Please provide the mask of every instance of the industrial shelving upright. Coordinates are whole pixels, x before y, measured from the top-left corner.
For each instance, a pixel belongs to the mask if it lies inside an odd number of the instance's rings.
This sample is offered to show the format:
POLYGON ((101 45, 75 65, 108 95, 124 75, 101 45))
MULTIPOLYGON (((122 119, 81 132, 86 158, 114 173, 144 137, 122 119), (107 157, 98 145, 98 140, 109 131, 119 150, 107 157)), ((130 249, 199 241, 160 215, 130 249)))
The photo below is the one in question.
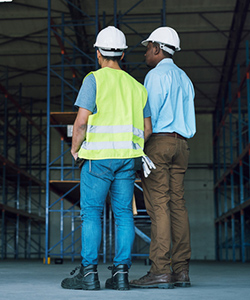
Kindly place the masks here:
MULTIPOLYGON (((76 111, 74 104, 82 79, 89 71, 97 68, 97 63, 94 55, 90 55, 80 48, 77 42, 78 35, 82 34, 81 30, 87 26, 93 29, 95 35, 98 30, 98 15, 92 17, 87 14, 71 1, 64 0, 66 6, 68 5, 70 13, 59 13, 55 21, 51 14, 51 1, 48 0, 48 65, 47 88, 47 142, 46 199, 46 229, 45 252, 45 263, 49 263, 51 257, 60 259, 80 257, 81 245, 81 241, 80 194, 80 172, 78 168, 75 164, 70 152, 71 142, 71 137, 69 133, 76 116, 76 111), (53 97, 51 87, 55 84, 61 85, 61 92, 59 108, 52 108, 51 104, 53 97), (52 47, 57 48, 60 54, 60 62, 51 61, 51 51, 52 47)), ((96 9, 96 14, 98 11, 98 1, 95 1, 96 9)), ((104 260, 106 254, 103 252, 104 260)))
POLYGON ((1 259, 10 258, 27 258, 42 257, 44 250, 43 236, 45 233, 45 200, 42 191, 45 191, 45 184, 42 180, 42 165, 41 156, 44 146, 44 138, 46 134, 43 131, 45 128, 41 111, 35 116, 32 111, 32 99, 29 113, 22 108, 22 89, 21 85, 14 91, 14 95, 8 91, 6 87, 0 84, 1 109, 1 117, 0 158, 1 201, 0 199, 1 216, 0 245, 1 259))
POLYGON ((250 88, 249 75, 250 71, 249 56, 249 45, 246 41, 246 59, 243 64, 237 66, 237 79, 236 77, 237 86, 233 87, 233 82, 228 82, 228 99, 222 99, 222 109, 221 114, 218 110, 214 122, 214 175, 215 183, 214 187, 215 197, 215 217, 216 239, 216 258, 219 260, 230 260, 235 261, 239 260, 243 262, 250 260, 250 162, 250 88))

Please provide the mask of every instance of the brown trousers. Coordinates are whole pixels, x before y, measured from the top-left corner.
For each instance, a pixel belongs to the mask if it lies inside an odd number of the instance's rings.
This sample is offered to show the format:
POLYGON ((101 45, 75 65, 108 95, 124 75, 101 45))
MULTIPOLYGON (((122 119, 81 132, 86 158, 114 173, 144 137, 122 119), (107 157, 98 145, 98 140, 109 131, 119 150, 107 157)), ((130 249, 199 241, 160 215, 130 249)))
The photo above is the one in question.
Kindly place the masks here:
POLYGON ((189 149, 187 141, 183 139, 161 135, 152 135, 145 146, 145 152, 154 163, 156 167, 147 178, 142 177, 142 185, 144 193, 144 199, 147 211, 151 220, 151 230, 150 259, 152 263, 150 272, 157 274, 171 273, 170 263, 172 259, 172 270, 177 273, 184 269, 188 269, 191 255, 189 222, 187 210, 185 206, 184 193, 184 176, 188 166, 189 149))

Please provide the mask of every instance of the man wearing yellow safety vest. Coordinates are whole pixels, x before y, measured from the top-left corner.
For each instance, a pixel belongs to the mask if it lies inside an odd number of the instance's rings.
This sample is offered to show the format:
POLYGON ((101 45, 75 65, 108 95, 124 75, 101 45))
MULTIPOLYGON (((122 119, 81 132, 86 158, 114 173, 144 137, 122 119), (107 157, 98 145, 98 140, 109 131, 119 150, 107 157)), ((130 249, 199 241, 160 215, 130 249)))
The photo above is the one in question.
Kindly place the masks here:
MULTIPOLYGON (((80 202, 81 206, 82 230, 82 261, 79 273, 74 277, 64 279, 61 284, 62 288, 73 289, 95 290, 100 289, 100 284, 97 271, 98 253, 101 241, 101 217, 105 200, 110 190, 111 203, 117 229, 116 253, 113 261, 112 276, 106 282, 105 287, 118 290, 129 290, 128 271, 131 265, 131 251, 134 239, 134 225, 132 209, 132 203, 135 175, 135 159, 146 155, 143 153, 144 143, 152 133, 150 110, 147 101, 147 91, 142 85, 120 68, 119 62, 124 56, 124 51, 127 47, 124 33, 111 25, 99 32, 94 45, 97 49, 97 58, 101 69, 90 73, 84 79, 75 104, 79 109, 73 128, 72 146, 71 153, 76 161, 78 157, 85 159, 81 172, 80 188, 81 196, 80 202)), ((145 174, 153 165, 144 156, 145 174)))

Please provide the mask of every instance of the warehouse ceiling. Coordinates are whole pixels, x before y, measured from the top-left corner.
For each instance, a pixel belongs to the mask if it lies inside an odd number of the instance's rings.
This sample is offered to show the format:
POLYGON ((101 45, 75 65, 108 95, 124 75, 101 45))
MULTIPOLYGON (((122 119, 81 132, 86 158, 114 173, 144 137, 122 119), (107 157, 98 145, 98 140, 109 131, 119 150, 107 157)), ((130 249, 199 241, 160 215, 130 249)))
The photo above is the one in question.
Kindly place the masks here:
POLYGON ((95 40, 96 32, 106 26, 116 24, 126 35, 129 48, 122 67, 142 83, 149 69, 145 66, 144 59, 145 48, 139 43, 144 39, 156 28, 163 25, 175 28, 180 37, 182 50, 174 55, 175 63, 186 72, 194 83, 196 93, 195 104, 197 113, 209 113, 220 109, 222 98, 227 99, 228 81, 232 80, 232 88, 236 90, 237 78, 236 64, 240 64, 244 73, 246 62, 246 41, 250 39, 250 12, 249 0, 129 0, 51 0, 51 9, 47 10, 50 1, 42 0, 14 0, 10 3, 0 3, 0 97, 8 93, 8 99, 18 103, 27 111, 32 106, 46 111, 47 95, 47 83, 50 87, 49 92, 52 110, 60 110, 62 94, 66 94, 65 82, 59 78, 65 76, 74 81, 68 84, 67 88, 74 86, 74 98, 83 78, 91 70, 96 69, 95 52, 93 46, 95 40), (47 76, 48 57, 51 65, 55 66, 50 75, 49 82, 47 76), (48 34, 48 25, 51 25, 50 38, 48 34), (68 65, 68 70, 63 70, 62 65, 68 65))

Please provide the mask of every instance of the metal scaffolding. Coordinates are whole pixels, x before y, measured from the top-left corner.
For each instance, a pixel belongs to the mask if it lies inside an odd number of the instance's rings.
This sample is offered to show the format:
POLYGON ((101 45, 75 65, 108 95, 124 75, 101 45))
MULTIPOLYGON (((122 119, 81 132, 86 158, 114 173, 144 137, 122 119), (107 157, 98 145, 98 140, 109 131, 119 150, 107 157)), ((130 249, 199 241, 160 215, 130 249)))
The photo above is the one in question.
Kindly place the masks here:
POLYGON ((222 116, 220 119, 218 111, 214 121, 215 126, 214 141, 214 167, 215 215, 216 237, 216 258, 219 260, 241 260, 242 262, 249 261, 250 257, 249 247, 250 245, 250 182, 250 124, 249 120, 250 110, 250 89, 249 74, 250 70, 249 57, 249 45, 246 41, 246 60, 244 66, 238 64, 237 80, 236 78, 237 86, 236 91, 232 91, 232 83, 228 82, 228 101, 222 98, 222 116), (224 105, 227 101, 228 105, 224 105))
POLYGON ((45 136, 44 131, 43 117, 41 112, 35 115, 32 111, 32 99, 30 103, 30 111, 28 114, 22 107, 22 89, 21 85, 14 91, 15 97, 7 90, 7 76, 5 76, 6 82, 6 86, 0 84, 1 110, 0 119, 1 123, 0 150, 0 178, 1 182, 0 186, 1 194, 0 206, 1 210, 0 250, 2 259, 9 258, 26 258, 41 257, 44 250, 44 245, 43 236, 45 232, 45 200, 42 191, 45 191, 45 185, 42 181, 42 162, 41 160, 43 148, 45 148, 43 139, 45 136))
MULTIPOLYGON (((80 256, 81 246, 81 228, 80 207, 79 203, 80 199, 80 175, 78 167, 74 166, 74 161, 70 153, 71 137, 69 133, 76 116, 74 104, 82 78, 92 69, 96 69, 97 66, 95 56, 87 54, 68 36, 73 32, 77 35, 80 34, 79 28, 86 26, 90 26, 98 28, 98 15, 94 18, 89 16, 73 3, 69 1, 65 1, 65 5, 69 5, 70 14, 66 15, 62 14, 60 24, 55 22, 51 17, 51 0, 48 1, 48 47, 47 118, 47 158, 46 181, 46 230, 45 253, 45 263, 49 263, 50 256, 62 259, 68 256, 72 260, 80 256), (52 112, 50 107, 51 99, 51 88, 52 82, 61 86, 60 111, 52 112), (61 55, 61 59, 60 63, 51 62, 51 42, 54 37, 61 55), (52 242, 50 231, 53 227, 56 232, 52 242), (58 221, 57 225, 51 222, 52 218, 58 221)), ((104 246, 103 256, 105 261, 106 254, 104 246)), ((98 10, 98 1, 95 2, 98 10)))

